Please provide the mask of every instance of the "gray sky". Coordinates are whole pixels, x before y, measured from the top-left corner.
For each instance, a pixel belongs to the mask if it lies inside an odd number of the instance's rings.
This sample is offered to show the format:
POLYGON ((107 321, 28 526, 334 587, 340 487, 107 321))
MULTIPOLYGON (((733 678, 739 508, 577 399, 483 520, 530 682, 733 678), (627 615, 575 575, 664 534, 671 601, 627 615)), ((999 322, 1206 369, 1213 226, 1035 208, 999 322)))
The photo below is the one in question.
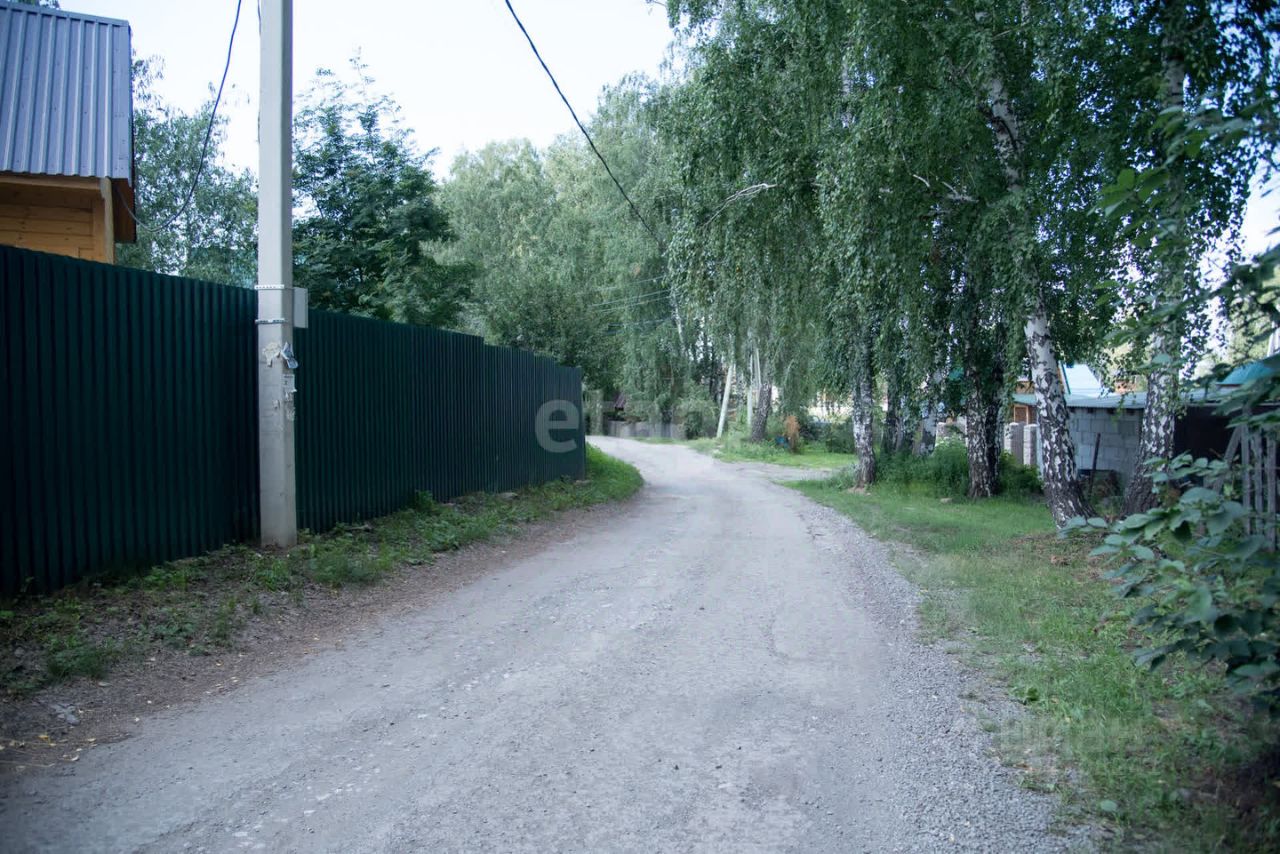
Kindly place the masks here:
MULTIPOLYGON (((403 117, 422 149, 441 149, 433 164, 437 173, 446 172, 456 154, 494 140, 525 136, 541 146, 574 126, 501 0, 382 0, 378 2, 294 0, 295 93, 305 90, 318 66, 345 72, 350 58, 359 50, 379 88, 403 107, 403 117)), ((512 0, 515 7, 575 108, 584 119, 592 112, 601 88, 636 70, 657 76, 671 37, 664 8, 636 0, 512 0)), ((188 111, 205 101, 221 73, 236 0, 62 0, 68 10, 126 19, 131 23, 134 50, 140 57, 161 56, 165 76, 159 88, 162 98, 188 111)), ((256 0, 244 0, 223 107, 230 122, 226 154, 231 164, 256 169, 258 42, 256 0)))

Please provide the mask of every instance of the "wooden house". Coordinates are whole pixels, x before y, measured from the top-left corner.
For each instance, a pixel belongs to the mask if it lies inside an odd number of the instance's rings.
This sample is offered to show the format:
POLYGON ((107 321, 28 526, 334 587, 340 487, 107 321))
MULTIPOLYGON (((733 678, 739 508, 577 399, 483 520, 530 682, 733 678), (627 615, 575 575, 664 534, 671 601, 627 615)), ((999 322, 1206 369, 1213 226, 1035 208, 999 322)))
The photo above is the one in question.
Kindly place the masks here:
POLYGON ((128 22, 0 1, 0 243, 109 263, 115 261, 115 243, 135 241, 133 134, 130 30, 128 22))

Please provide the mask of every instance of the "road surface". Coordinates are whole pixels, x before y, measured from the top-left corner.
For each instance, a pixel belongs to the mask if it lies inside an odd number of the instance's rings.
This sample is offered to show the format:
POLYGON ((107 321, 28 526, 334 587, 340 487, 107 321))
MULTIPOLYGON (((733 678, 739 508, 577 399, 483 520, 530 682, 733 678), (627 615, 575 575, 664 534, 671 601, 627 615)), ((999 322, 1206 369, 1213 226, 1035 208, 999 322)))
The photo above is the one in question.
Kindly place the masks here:
POLYGON ((5 850, 147 851, 729 851, 1058 850, 1073 842, 1053 831, 1053 802, 1025 790, 991 758, 985 734, 961 698, 975 689, 952 656, 914 641, 913 592, 889 567, 884 550, 844 520, 752 468, 726 465, 681 447, 602 439, 604 449, 639 466, 649 485, 626 509, 573 527, 566 540, 513 556, 479 580, 422 609, 391 615, 345 641, 224 695, 149 717, 134 737, 84 753, 76 764, 8 779, 0 805, 5 850))

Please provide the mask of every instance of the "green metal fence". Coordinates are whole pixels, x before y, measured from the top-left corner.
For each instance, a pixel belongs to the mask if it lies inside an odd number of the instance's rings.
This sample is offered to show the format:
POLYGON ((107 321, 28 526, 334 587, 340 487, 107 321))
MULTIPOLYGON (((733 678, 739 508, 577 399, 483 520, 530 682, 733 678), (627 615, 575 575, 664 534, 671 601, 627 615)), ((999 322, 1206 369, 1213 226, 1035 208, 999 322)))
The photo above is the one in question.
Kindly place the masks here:
POLYGON ((0 414, 0 581, 4 591, 59 588, 91 572, 157 563, 256 536, 258 515, 255 367, 255 295, 252 291, 0 246, 0 363, 3 367, 0 414))
POLYGON ((562 399, 581 409, 581 371, 523 351, 490 346, 469 335, 313 310, 307 328, 296 330, 298 516, 301 527, 320 532, 338 523, 383 515, 405 506, 421 491, 443 501, 469 492, 503 490, 564 476, 580 478, 586 469, 582 421, 573 428, 551 431, 553 441, 574 440, 575 450, 562 454, 547 449, 537 440, 536 419, 542 405, 562 399))
MULTIPOLYGON (((249 290, 64 258, 0 246, 0 365, 0 591, 51 590, 106 570, 150 565, 258 536, 255 292, 249 290)), ((583 426, 557 427, 553 410, 540 442, 537 417, 562 400, 581 410, 581 373, 523 351, 488 346, 476 337, 312 310, 309 328, 294 332, 298 359, 296 428, 299 525, 315 531, 392 512, 424 490, 441 500, 480 490, 502 490, 586 472, 583 426), (557 441, 573 449, 557 453, 557 441)))

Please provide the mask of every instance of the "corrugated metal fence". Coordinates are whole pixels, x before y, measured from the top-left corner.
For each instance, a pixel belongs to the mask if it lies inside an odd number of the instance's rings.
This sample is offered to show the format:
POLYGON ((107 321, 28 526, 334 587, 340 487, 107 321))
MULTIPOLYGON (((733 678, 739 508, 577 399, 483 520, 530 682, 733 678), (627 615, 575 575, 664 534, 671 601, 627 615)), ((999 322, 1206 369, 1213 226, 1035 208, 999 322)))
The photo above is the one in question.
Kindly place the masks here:
POLYGON ((577 451, 552 454, 540 446, 534 430, 539 408, 548 401, 566 400, 581 408, 581 371, 523 351, 486 345, 475 336, 313 310, 307 328, 295 331, 295 349, 299 363, 296 424, 299 526, 319 532, 341 522, 386 514, 404 506, 421 490, 442 501, 481 490, 498 491, 584 473, 586 457, 581 424, 572 432, 577 451))
MULTIPOLYGON (((98 264, 0 246, 0 402, 0 590, 54 589, 100 571, 156 564, 258 536, 255 293, 249 290, 98 264)), ((507 489, 586 471, 582 428, 553 431, 554 439, 576 439, 574 452, 554 453, 537 442, 534 420, 546 401, 581 403, 581 372, 524 352, 488 346, 471 336, 313 310, 310 329, 295 332, 299 360, 297 442, 299 525, 317 531, 397 510, 422 489, 443 500, 471 491, 507 489)))

